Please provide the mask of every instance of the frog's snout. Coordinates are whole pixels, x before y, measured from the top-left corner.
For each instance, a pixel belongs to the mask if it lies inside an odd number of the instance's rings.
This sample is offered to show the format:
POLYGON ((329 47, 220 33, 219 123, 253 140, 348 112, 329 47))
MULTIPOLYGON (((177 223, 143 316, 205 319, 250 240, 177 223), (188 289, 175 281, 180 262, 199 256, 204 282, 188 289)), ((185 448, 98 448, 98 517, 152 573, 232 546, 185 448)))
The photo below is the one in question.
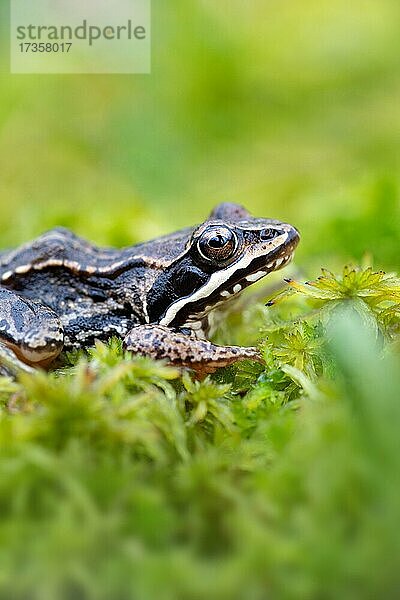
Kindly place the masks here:
POLYGON ((297 246, 300 240, 300 234, 299 230, 295 227, 291 225, 289 226, 288 227, 288 244, 289 242, 294 250, 297 246))

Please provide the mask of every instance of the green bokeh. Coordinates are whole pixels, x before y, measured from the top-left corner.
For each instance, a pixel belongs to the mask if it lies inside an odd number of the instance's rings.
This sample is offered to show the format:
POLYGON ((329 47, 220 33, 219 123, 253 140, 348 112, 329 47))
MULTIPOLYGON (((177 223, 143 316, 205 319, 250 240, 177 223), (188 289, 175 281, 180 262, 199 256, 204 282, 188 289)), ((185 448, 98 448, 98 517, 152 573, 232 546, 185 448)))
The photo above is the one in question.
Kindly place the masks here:
MULTIPOLYGON (((0 101, 0 200, 1 244, 13 245, 57 224, 67 225, 101 243, 124 244, 203 219, 215 203, 224 199, 242 203, 258 214, 294 221, 304 235, 298 261, 330 266, 342 258, 359 258, 368 251, 379 266, 399 266, 397 248, 400 235, 398 200, 400 149, 400 76, 400 4, 394 0, 345 2, 324 0, 272 1, 171 1, 167 3, 153 1, 152 74, 148 76, 45 76, 8 74, 7 52, 3 52, 0 101)), ((7 46, 6 24, 3 29, 4 51, 7 46)))

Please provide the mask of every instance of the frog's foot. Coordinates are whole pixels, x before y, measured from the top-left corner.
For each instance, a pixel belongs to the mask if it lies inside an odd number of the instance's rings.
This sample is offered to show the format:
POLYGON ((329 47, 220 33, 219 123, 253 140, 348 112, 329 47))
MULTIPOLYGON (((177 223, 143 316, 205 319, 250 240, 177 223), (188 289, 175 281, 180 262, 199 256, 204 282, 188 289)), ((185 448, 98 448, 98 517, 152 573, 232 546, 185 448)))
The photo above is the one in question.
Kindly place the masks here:
POLYGON ((26 365, 46 367, 59 355, 63 347, 63 330, 61 322, 56 313, 46 306, 23 297, 14 292, 4 288, 0 288, 0 364, 4 366, 4 370, 11 373, 29 369, 26 365))
POLYGON ((237 361, 248 359, 263 362, 260 354, 257 348, 253 347, 225 346, 219 346, 207 341, 196 338, 160 325, 142 325, 133 328, 126 336, 123 343, 126 350, 156 359, 166 359, 172 366, 187 367, 193 369, 199 374, 203 375, 214 372, 218 368, 227 366, 237 361))

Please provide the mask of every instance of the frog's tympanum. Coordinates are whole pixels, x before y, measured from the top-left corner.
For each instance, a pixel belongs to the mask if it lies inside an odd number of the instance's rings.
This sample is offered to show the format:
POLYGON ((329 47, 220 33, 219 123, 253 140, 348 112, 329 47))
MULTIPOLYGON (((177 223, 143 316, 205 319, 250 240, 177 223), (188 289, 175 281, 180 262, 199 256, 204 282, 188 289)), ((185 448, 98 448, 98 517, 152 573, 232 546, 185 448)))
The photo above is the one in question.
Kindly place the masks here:
POLYGON ((30 243, 0 254, 0 354, 2 363, 27 370, 31 366, 48 367, 64 349, 82 348, 92 345, 96 339, 106 341, 112 336, 121 336, 125 349, 136 353, 166 360, 173 365, 189 367, 206 374, 241 359, 261 360, 256 347, 216 346, 205 339, 210 329, 210 314, 214 309, 269 273, 282 267, 290 260, 300 236, 292 225, 269 219, 253 218, 242 206, 221 203, 200 226, 187 228, 158 239, 122 249, 98 248, 63 228, 53 229, 30 243))

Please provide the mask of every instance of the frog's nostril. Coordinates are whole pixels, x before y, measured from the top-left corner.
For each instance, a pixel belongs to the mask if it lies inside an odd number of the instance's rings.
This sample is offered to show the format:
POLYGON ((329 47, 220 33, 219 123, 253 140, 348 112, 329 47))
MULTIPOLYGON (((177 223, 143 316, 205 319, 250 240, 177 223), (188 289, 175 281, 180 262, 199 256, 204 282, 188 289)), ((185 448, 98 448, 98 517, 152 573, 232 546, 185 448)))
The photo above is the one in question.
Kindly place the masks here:
POLYGON ((260 239, 263 241, 274 239, 279 233, 276 229, 270 228, 266 228, 260 231, 260 239))

